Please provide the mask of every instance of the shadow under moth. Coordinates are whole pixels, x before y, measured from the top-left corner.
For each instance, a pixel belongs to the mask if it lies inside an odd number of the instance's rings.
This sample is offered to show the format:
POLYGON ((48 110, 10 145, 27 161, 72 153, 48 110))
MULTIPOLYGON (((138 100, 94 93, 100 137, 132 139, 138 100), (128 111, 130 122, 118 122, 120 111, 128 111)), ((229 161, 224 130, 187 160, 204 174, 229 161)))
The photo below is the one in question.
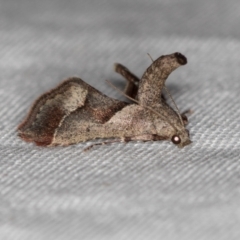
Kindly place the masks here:
POLYGON ((115 71, 123 76, 127 81, 125 89, 125 96, 132 100, 131 104, 108 97, 79 78, 75 77, 67 79, 57 87, 39 97, 35 102, 29 112, 26 118, 18 127, 19 136, 24 140, 28 142, 33 142, 39 146, 53 146, 60 145, 65 146, 99 138, 105 139, 110 137, 111 141, 90 145, 99 145, 105 143, 136 141, 149 141, 170 140, 179 147, 183 147, 191 143, 189 136, 189 132, 185 127, 188 122, 185 112, 181 115, 175 104, 176 110, 169 106, 162 95, 162 91, 165 86, 165 82, 170 73, 178 67, 187 63, 186 57, 179 53, 173 53, 173 54, 161 56, 153 62, 144 73, 141 79, 130 72, 127 68, 120 64, 115 64, 115 71))

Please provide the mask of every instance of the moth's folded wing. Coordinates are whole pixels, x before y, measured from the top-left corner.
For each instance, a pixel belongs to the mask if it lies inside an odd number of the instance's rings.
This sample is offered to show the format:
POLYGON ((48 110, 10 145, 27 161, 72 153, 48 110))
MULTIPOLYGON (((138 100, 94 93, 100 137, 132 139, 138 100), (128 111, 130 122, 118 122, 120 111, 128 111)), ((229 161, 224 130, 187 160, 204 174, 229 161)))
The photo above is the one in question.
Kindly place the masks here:
POLYGON ((98 138, 104 138, 108 137, 109 128, 106 128, 105 123, 124 108, 128 103, 113 99, 105 95, 94 88, 88 85, 88 93, 85 102, 84 106, 69 114, 61 123, 61 124, 56 131, 51 145, 67 145, 85 141, 98 138))
POLYGON ((36 100, 29 112, 26 118, 18 127, 19 135, 23 140, 30 142, 35 142, 37 145, 46 146, 51 144, 55 131, 61 123, 65 117, 78 108, 84 106, 87 96, 88 92, 88 88, 81 79, 76 78, 72 78, 65 81, 57 87, 49 92, 45 93, 36 100))
MULTIPOLYGON (((30 142, 34 142, 38 145, 45 146, 52 145, 54 137, 58 132, 65 131, 73 131, 73 135, 78 133, 74 128, 74 123, 71 127, 71 121, 73 120, 78 122, 78 126, 82 126, 87 131, 90 125, 95 124, 102 124, 109 120, 113 115, 128 104, 108 97, 78 78, 72 78, 65 81, 56 88, 38 98, 33 105, 27 117, 18 127, 19 135, 23 140, 30 142)), ((58 144, 62 144, 59 141, 58 144)))

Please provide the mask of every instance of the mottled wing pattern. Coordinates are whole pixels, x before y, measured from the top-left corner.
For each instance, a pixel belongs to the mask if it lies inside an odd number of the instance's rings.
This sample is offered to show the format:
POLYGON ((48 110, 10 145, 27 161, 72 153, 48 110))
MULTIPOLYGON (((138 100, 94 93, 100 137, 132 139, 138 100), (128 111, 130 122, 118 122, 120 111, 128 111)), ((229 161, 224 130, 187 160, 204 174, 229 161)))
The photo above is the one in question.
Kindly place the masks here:
POLYGON ((81 115, 87 121, 103 123, 109 119, 117 111, 126 105, 126 103, 110 98, 106 96, 79 78, 70 78, 51 91, 44 94, 36 100, 26 118, 18 127, 20 137, 27 142, 35 142, 37 145, 44 146, 50 145, 57 129, 64 121, 64 119, 78 111, 84 110, 85 114, 81 115))

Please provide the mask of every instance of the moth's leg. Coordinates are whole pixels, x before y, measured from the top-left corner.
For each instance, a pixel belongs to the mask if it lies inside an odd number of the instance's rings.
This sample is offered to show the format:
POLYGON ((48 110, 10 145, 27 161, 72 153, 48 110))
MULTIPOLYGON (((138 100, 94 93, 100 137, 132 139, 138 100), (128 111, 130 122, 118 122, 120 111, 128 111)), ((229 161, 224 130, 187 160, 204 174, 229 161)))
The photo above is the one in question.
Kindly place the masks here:
POLYGON ((96 146, 105 145, 119 142, 123 142, 126 143, 132 141, 145 141, 143 142, 151 141, 156 141, 167 140, 167 138, 165 137, 154 134, 146 134, 137 136, 129 137, 124 137, 120 139, 115 139, 111 141, 106 141, 98 143, 93 144, 89 146, 84 149, 85 152, 91 149, 96 146))
POLYGON ((138 89, 138 82, 140 81, 139 78, 132 73, 131 73, 129 69, 128 69, 124 66, 122 64, 116 63, 114 66, 114 70, 125 78, 127 81, 124 91, 125 93, 126 94, 131 97, 134 98, 136 97, 138 89))
POLYGON ((145 141, 143 142, 152 141, 156 141, 167 140, 167 138, 163 136, 161 136, 154 134, 145 134, 143 135, 136 136, 130 137, 126 137, 122 140, 124 140, 124 142, 135 141, 145 141))
POLYGON ((105 145, 114 143, 118 142, 122 142, 122 139, 117 139, 110 141, 106 141, 98 143, 93 144, 89 146, 84 149, 85 152, 96 146, 103 145, 105 145))
POLYGON ((188 123, 188 119, 186 115, 191 114, 194 112, 190 109, 187 110, 182 113, 181 112, 181 116, 185 127, 188 123))

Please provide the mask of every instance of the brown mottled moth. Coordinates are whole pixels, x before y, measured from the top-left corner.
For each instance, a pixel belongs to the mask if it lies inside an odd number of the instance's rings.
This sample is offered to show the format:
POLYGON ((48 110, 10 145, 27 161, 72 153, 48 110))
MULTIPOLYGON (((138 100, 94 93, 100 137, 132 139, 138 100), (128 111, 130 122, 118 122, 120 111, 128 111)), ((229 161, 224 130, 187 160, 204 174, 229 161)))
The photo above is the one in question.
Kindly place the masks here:
POLYGON ((125 92, 126 96, 131 99, 133 103, 128 103, 110 98, 89 85, 79 78, 74 77, 66 80, 56 88, 40 96, 35 102, 26 118, 18 127, 19 135, 22 139, 28 142, 33 142, 40 146, 53 146, 60 145, 65 146, 99 138, 112 138, 113 140, 103 143, 108 143, 124 141, 149 141, 170 140, 179 147, 183 147, 191 143, 189 136, 189 132, 185 127, 188 122, 187 117, 183 114, 179 114, 178 109, 174 110, 168 105, 163 97, 161 97, 163 88, 165 88, 165 82, 170 73, 178 67, 187 63, 186 57, 179 53, 173 53, 173 54, 161 56, 150 65, 142 76, 141 80, 129 71, 127 68, 120 64, 115 64, 115 71, 125 77, 127 81, 125 92))

